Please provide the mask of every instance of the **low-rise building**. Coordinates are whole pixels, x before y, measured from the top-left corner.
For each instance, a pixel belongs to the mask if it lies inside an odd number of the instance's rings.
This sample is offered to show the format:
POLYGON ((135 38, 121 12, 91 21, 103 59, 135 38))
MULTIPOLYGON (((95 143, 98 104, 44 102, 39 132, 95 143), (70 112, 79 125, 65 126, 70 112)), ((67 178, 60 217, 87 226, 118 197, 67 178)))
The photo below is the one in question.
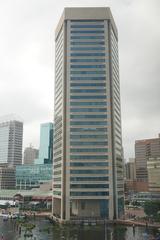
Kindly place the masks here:
POLYGON ((7 163, 6 165, 0 166, 0 189, 15 189, 16 182, 15 175, 15 168, 10 166, 9 167, 7 163))
POLYGON ((25 165, 17 166, 16 169, 16 189, 26 189, 39 188, 41 183, 45 183, 52 180, 52 164, 38 164, 36 165, 25 165))

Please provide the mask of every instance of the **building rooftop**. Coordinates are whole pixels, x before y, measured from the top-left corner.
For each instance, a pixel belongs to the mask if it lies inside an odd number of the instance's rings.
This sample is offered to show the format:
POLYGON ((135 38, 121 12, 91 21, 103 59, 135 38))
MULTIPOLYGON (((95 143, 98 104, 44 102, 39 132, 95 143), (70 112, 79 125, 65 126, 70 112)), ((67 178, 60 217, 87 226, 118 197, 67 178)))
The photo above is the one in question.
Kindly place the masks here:
POLYGON ((118 32, 112 15, 111 11, 109 7, 82 7, 76 8, 78 7, 75 7, 71 8, 65 8, 63 12, 59 22, 56 29, 56 37, 62 25, 65 20, 102 20, 111 20, 112 26, 116 35, 118 35, 118 32))

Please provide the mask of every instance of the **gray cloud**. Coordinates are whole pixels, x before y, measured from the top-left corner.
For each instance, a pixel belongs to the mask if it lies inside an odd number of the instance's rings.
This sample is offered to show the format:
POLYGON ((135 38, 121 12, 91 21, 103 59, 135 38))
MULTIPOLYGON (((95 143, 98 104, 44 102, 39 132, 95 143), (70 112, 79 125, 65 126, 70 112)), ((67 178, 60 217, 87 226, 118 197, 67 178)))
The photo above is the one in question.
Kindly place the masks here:
POLYGON ((160 132, 160 105, 159 96, 160 82, 159 78, 160 74, 160 43, 159 12, 160 4, 159 0, 102 0, 98 1, 94 0, 83 0, 75 2, 75 0, 63 0, 56 2, 52 0, 35 0, 31 1, 23 0, 2 0, 0 4, 0 53, 0 103, 1 115, 14 112, 21 116, 24 121, 24 146, 31 142, 36 146, 39 144, 39 126, 41 122, 53 120, 54 64, 54 30, 64 7, 75 6, 110 6, 119 31, 119 44, 120 66, 122 114, 123 139, 125 154, 126 158, 134 156, 134 141, 141 138, 154 137, 160 132))

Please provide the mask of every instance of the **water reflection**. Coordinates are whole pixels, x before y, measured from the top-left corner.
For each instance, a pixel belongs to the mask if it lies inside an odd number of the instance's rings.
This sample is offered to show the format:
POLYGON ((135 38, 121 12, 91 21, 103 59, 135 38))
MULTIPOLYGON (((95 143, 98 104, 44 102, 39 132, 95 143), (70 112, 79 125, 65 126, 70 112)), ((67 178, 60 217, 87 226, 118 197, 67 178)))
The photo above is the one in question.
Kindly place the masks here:
MULTIPOLYGON (((144 240, 145 238, 145 228, 139 227, 134 227, 136 228, 131 227, 117 226, 113 226, 113 227, 106 225, 106 231, 103 224, 103 226, 54 226, 47 221, 48 220, 40 219, 32 220, 32 221, 36 226, 36 227, 33 231, 34 236, 36 236, 36 240, 63 240, 61 239, 68 240, 123 240, 144 240)), ((5 223, 0 217, 0 239, 3 233, 4 239, 7 240, 18 240, 16 239, 23 240, 24 238, 24 232, 23 228, 19 237, 19 233, 15 220, 9 220, 5 223)), ((154 234, 154 230, 149 230, 148 234, 150 235, 154 234)))

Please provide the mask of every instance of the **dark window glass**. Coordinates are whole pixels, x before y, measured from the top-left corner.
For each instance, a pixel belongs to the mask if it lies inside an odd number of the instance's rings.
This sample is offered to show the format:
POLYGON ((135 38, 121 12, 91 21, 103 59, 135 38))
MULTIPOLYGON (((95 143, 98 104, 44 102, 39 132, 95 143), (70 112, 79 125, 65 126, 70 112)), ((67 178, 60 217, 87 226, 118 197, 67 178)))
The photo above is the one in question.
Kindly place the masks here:
POLYGON ((71 47, 71 51, 92 51, 90 50, 97 51, 104 51, 105 49, 105 47, 71 47))
POLYGON ((71 25, 71 28, 104 28, 104 25, 90 25, 84 24, 86 25, 71 25))
POLYGON ((108 176, 106 177, 70 177, 70 181, 72 182, 73 181, 109 181, 109 177, 108 176))
POLYGON ((74 69, 79 68, 99 68, 97 69, 101 68, 105 68, 105 65, 71 65, 71 68, 76 68, 74 69))
POLYGON ((105 56, 105 53, 71 53, 71 56, 85 56, 83 57, 88 56, 105 56))

